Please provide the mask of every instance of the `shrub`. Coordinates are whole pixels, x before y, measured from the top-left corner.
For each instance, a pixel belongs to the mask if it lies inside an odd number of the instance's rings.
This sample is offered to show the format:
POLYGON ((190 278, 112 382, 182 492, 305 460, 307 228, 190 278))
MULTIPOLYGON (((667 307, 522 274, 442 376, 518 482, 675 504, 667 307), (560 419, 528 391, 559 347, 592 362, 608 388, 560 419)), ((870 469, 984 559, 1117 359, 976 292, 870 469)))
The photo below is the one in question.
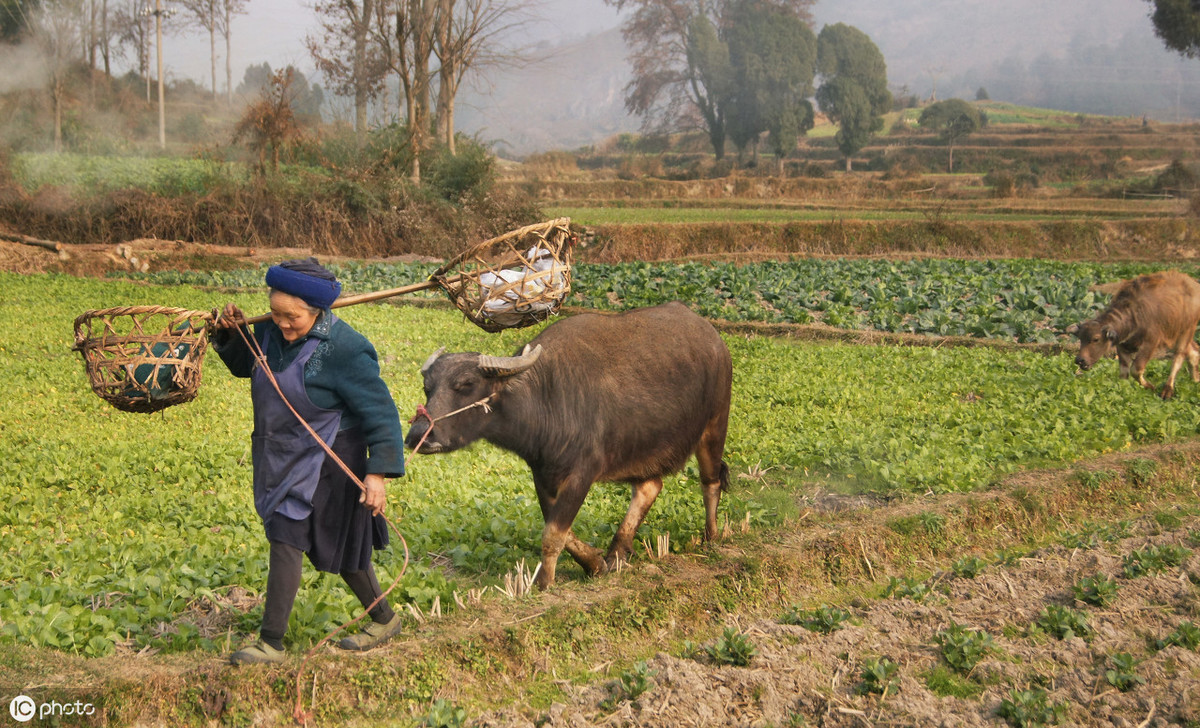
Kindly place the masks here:
POLYGON ((482 144, 471 138, 460 135, 456 142, 456 153, 451 155, 447 147, 440 147, 429 163, 423 180, 443 198, 451 202, 460 203, 470 199, 481 200, 492 190, 495 180, 495 158, 482 144))
POLYGON ((1145 485, 1154 477, 1158 470, 1158 463, 1154 460, 1146 458, 1134 458, 1126 463, 1126 471, 1131 481, 1136 485, 1145 485))
POLYGON ((1154 182, 1153 188, 1155 192, 1172 195, 1176 197, 1183 197, 1197 191, 1198 177, 1196 171, 1191 167, 1176 159, 1162 172, 1158 175, 1154 182))

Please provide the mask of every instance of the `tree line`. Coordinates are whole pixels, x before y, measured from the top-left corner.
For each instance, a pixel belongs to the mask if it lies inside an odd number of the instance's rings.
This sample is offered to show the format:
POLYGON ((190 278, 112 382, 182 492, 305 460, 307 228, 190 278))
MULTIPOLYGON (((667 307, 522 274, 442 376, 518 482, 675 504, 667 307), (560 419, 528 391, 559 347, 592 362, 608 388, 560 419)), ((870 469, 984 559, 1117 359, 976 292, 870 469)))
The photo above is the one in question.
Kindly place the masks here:
MULTIPOLYGON (((414 178, 419 179, 421 153, 440 143, 455 153, 454 101, 467 74, 508 63, 520 63, 521 54, 504 47, 532 17, 533 0, 316 0, 318 30, 305 38, 305 45, 332 91, 353 101, 355 135, 360 147, 366 143, 368 105, 389 106, 389 88, 401 89, 395 112, 405 114, 414 178)), ((167 15, 161 2, 146 10, 143 0, 0 0, 0 41, 12 45, 25 42, 36 44, 49 68, 49 85, 56 118, 60 118, 67 74, 81 65, 112 77, 116 65, 128 60, 147 81, 148 101, 154 14, 167 15)), ((169 28, 175 33, 205 32, 209 40, 213 99, 217 98, 219 44, 224 46, 226 99, 232 106, 233 84, 230 63, 234 16, 245 14, 249 0, 178 0, 169 28)), ((242 87, 262 89, 264 102, 277 103, 280 88, 268 88, 270 80, 295 86, 300 84, 309 101, 308 86, 294 68, 278 75, 265 68, 250 67, 242 87)), ((62 133, 56 130, 56 149, 62 133)))
POLYGON ((629 47, 633 78, 626 88, 626 109, 642 117, 645 130, 660 132, 699 128, 707 133, 716 158, 723 158, 730 141, 740 154, 755 153, 762 138, 780 161, 815 124, 814 97, 821 112, 839 127, 836 140, 850 170, 850 160, 883 125, 882 115, 892 108, 892 97, 887 88, 886 64, 879 49, 864 32, 843 23, 828 25, 814 34, 810 9, 816 0, 730 0, 722 3, 699 0, 604 0, 618 10, 630 12, 621 29, 629 47))

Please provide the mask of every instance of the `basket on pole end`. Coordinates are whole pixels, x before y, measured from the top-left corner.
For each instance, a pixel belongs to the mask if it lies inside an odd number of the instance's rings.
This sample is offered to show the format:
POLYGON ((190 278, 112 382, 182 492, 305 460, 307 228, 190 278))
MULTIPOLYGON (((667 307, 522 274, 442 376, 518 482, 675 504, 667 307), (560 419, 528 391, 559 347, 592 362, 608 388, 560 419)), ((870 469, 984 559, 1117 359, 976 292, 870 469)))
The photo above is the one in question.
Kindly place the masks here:
POLYGON ((430 278, 442 287, 459 310, 476 325, 490 332, 533 325, 557 313, 571 290, 571 256, 577 239, 570 229, 570 218, 556 219, 520 228, 482 242, 452 259, 433 273, 430 278))
POLYGON ((73 349, 81 353, 92 389, 99 396, 123 412, 150 413, 194 399, 199 389, 202 363, 207 346, 207 327, 214 317, 211 312, 148 305, 121 307, 88 311, 76 318, 74 323, 75 341, 73 349))

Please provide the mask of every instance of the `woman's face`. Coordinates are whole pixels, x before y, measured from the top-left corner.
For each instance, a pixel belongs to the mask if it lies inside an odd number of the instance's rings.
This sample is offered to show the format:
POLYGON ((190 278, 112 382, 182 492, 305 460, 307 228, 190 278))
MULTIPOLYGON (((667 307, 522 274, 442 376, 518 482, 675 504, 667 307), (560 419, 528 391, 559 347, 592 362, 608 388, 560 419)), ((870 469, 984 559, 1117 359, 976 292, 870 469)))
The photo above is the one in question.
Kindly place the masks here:
POLYGON ((319 313, 319 309, 315 310, 300 298, 280 291, 273 291, 270 295, 270 304, 272 320, 279 328, 285 340, 290 343, 303 338, 310 330, 314 324, 319 313))

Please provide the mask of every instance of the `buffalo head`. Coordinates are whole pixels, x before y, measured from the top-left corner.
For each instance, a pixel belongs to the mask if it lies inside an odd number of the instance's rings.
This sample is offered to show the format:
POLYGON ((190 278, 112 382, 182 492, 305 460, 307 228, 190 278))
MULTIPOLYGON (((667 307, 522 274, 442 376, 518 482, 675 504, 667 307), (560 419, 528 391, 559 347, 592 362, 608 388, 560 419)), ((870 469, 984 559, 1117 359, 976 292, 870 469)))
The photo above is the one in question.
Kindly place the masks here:
POLYGON ((1118 342, 1117 332, 1111 327, 1103 325, 1094 319, 1068 328, 1067 333, 1073 333, 1080 340, 1080 348, 1075 360, 1080 370, 1086 371, 1099 360, 1108 356, 1114 351, 1118 342))
POLYGON ((484 436, 489 425, 491 408, 496 405, 511 378, 529 369, 543 352, 540 345, 531 350, 527 345, 519 356, 501 357, 472 353, 443 354, 443 348, 432 354, 422 367, 426 404, 414 420, 405 439, 406 445, 421 454, 442 453, 459 449, 484 436))

